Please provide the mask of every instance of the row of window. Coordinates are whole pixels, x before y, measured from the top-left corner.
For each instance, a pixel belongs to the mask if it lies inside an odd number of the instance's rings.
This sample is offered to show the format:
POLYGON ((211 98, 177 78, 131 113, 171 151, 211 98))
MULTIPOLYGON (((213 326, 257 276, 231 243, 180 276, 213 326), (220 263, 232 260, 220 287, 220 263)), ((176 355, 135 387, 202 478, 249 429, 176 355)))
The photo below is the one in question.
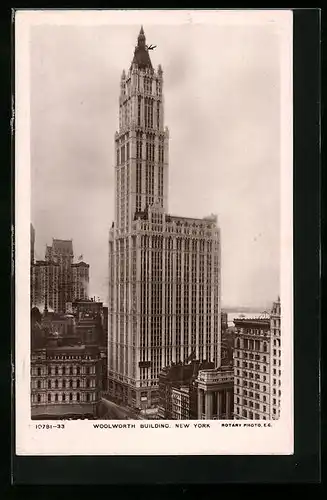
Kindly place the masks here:
MULTIPOLYGON (((96 397, 96 393, 85 393, 84 395, 79 393, 68 393, 70 394, 62 393, 54 393, 56 394, 48 393, 46 400, 48 403, 55 402, 71 402, 75 401, 80 402, 84 401, 88 402, 95 401, 96 397)), ((37 403, 45 402, 41 394, 32 395, 32 402, 39 402, 37 403)))
POLYGON ((237 415, 241 415, 245 418, 258 420, 262 418, 264 420, 266 420, 266 416, 265 416, 259 417, 261 416, 257 413, 253 413, 253 411, 245 409, 242 409, 242 413, 240 407, 236 407, 236 413, 237 415))
POLYGON ((268 346, 267 342, 263 342, 258 340, 246 339, 241 339, 237 337, 236 337, 234 345, 235 349, 245 349, 259 351, 268 352, 268 346))
MULTIPOLYGON (((57 379, 55 380, 49 380, 47 381, 47 385, 48 389, 61 387, 64 388, 78 388, 82 387, 81 381, 78 378, 76 381, 63 379, 60 384, 58 380, 57 379)), ((89 388, 91 387, 95 387, 95 379, 86 379, 85 382, 85 387, 89 388)), ((36 384, 36 388, 41 389, 43 385, 41 380, 37 380, 35 386, 36 384)))
MULTIPOLYGON (((93 366, 86 366, 82 367, 78 366, 74 367, 75 366, 61 366, 63 367, 55 366, 50 366, 42 368, 37 366, 36 372, 37 376, 44 376, 47 372, 47 375, 78 375, 84 374, 89 375, 96 373, 96 368, 93 364, 93 366)), ((33 370, 33 374, 35 374, 35 370, 33 370)))

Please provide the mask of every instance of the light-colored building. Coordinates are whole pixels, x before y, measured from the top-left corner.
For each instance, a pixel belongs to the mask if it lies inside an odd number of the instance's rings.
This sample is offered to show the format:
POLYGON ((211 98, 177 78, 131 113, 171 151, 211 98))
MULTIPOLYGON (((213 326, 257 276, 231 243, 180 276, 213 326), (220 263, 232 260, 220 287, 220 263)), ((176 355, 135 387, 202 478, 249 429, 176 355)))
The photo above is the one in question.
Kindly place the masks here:
POLYGON ((271 380, 270 401, 270 419, 278 419, 280 416, 281 384, 281 305, 279 296, 277 300, 273 305, 271 312, 270 319, 271 345, 271 358, 270 365, 271 371, 270 376, 271 380))
POLYGON ((236 327, 234 345, 234 419, 243 419, 264 420, 275 419, 279 417, 281 381, 280 321, 280 300, 274 304, 271 314, 265 313, 264 317, 254 318, 238 318, 233 321, 236 327))
POLYGON ((172 400, 172 419, 183 420, 190 420, 190 386, 183 386, 181 387, 173 387, 171 396, 172 400))
POLYGON ((120 84, 119 109, 119 130, 115 136, 116 157, 115 174, 115 217, 109 237, 108 381, 110 395, 135 407, 152 407, 158 405, 158 379, 160 370, 174 362, 184 362, 193 350, 200 361, 209 360, 220 366, 220 232, 215 215, 202 219, 173 216, 168 214, 168 129, 164 127, 163 84, 163 71, 159 64, 157 71, 153 68, 146 45, 144 32, 141 28, 131 65, 127 73, 123 71, 120 84))
POLYGON ((71 264, 72 272, 72 301, 81 300, 88 300, 89 278, 89 263, 81 262, 71 264))
POLYGON ((198 401, 197 405, 198 413, 198 419, 215 420, 233 419, 233 394, 234 378, 233 370, 227 366, 221 366, 220 368, 200 370, 197 379, 197 387, 198 401))

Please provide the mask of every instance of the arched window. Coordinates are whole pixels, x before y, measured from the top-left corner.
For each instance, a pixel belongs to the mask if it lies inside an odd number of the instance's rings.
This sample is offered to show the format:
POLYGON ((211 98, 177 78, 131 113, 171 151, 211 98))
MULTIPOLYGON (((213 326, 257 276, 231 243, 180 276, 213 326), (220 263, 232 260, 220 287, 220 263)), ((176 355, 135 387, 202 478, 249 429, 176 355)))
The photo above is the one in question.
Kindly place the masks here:
POLYGON ((71 392, 69 395, 69 400, 72 401, 73 399, 73 395, 71 392))
POLYGON ((37 396, 37 402, 40 403, 41 401, 41 397, 39 393, 37 396))
POLYGON ((51 386, 51 380, 48 380, 48 387, 50 390, 51 386))
POLYGON ((88 379, 86 379, 86 387, 89 388, 90 386, 90 380, 88 379))
POLYGON ((265 341, 263 344, 263 351, 266 352, 267 352, 267 344, 265 341))
POLYGON ((78 366, 76 370, 77 375, 80 375, 80 367, 78 366))
POLYGON ((51 394, 48 394, 48 402, 51 402, 51 394))
POLYGON ((65 388, 66 388, 66 381, 64 378, 62 381, 62 387, 65 388))
POLYGON ((76 386, 78 389, 80 386, 80 381, 81 380, 77 379, 76 386))
POLYGON ((73 386, 73 382, 71 379, 69 382, 69 387, 72 388, 73 386))
POLYGON ((86 397, 87 402, 91 401, 90 400, 90 394, 88 393, 87 392, 86 397))
POLYGON ((76 396, 77 401, 80 401, 80 393, 77 393, 76 396))
POLYGON ((55 369, 55 375, 58 375, 58 366, 56 366, 55 369))
POLYGON ((55 383, 55 388, 58 388, 58 381, 56 378, 55 383))
POLYGON ((67 374, 66 373, 66 368, 64 365, 62 371, 63 375, 67 374))
POLYGON ((70 375, 73 375, 73 368, 71 365, 70 370, 70 375))
POLYGON ((64 392, 62 395, 62 401, 65 401, 66 399, 66 395, 64 392))
POLYGON ((37 375, 40 376, 41 376, 41 369, 39 366, 37 369, 37 375))
POLYGON ((55 401, 58 402, 58 395, 56 392, 55 397, 55 401))
POLYGON ((41 387, 41 382, 39 379, 37 382, 37 388, 40 389, 41 387))

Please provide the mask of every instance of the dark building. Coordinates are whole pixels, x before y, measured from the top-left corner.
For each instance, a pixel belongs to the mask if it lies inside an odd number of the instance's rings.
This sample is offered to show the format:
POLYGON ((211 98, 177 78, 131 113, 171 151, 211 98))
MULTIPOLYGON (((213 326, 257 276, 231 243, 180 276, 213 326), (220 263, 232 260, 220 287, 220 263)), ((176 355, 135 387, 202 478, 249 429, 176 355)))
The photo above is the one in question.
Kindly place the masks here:
POLYGON ((59 313, 64 313, 67 309, 67 304, 71 304, 75 300, 79 299, 88 300, 89 264, 83 262, 73 263, 73 244, 72 240, 63 240, 53 239, 52 246, 46 246, 45 260, 34 260, 34 251, 35 231, 31 224, 31 306, 59 313))
POLYGON ((73 286, 72 265, 74 256, 73 251, 73 245, 72 240, 65 240, 53 239, 52 246, 47 246, 45 258, 46 261, 55 263, 59 265, 58 290, 58 311, 63 313, 66 309, 66 304, 72 302, 73 298, 73 286))
POLYGON ((159 400, 158 417, 161 419, 197 419, 197 386, 196 381, 199 370, 214 368, 214 363, 205 361, 194 360, 188 364, 179 364, 166 367, 159 373, 159 400))
POLYGON ((108 309, 104 310, 102 302, 99 302, 92 300, 78 300, 72 303, 72 307, 73 313, 76 319, 76 329, 83 343, 94 343, 102 347, 107 348, 107 313, 108 309))
POLYGON ((228 313, 223 311, 221 311, 221 329, 222 335, 228 328, 228 313))

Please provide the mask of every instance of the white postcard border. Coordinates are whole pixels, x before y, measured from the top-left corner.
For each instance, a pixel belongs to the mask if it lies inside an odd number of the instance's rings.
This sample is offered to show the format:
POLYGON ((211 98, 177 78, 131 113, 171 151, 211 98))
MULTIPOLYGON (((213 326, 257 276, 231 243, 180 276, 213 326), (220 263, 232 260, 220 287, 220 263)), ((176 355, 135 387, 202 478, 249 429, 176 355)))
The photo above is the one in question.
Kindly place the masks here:
POLYGON ((16 455, 246 455, 288 455, 294 453, 293 392, 293 175, 293 145, 292 52, 292 12, 286 10, 236 11, 188 11, 184 10, 118 11, 29 11, 16 11, 15 22, 15 72, 16 84, 15 95, 15 190, 16 199, 15 216, 15 265, 16 285, 15 296, 16 306, 15 321, 16 325, 15 364, 16 455), (278 421, 127 421, 136 428, 111 428, 107 425, 127 425, 121 421, 59 421, 65 424, 64 430, 56 428, 58 421, 32 421, 30 415, 30 223, 30 113, 29 42, 30 26, 38 24, 84 25, 125 24, 177 24, 186 22, 223 25, 276 23, 280 32, 281 74, 281 120, 281 293, 282 315, 282 382, 281 415, 278 421), (170 428, 141 428, 141 425, 153 425, 168 424, 170 428), (183 424, 189 427, 177 428, 175 424, 183 424), (94 428, 100 424, 108 427, 94 428), (199 426, 207 423, 209 428, 199 426))

